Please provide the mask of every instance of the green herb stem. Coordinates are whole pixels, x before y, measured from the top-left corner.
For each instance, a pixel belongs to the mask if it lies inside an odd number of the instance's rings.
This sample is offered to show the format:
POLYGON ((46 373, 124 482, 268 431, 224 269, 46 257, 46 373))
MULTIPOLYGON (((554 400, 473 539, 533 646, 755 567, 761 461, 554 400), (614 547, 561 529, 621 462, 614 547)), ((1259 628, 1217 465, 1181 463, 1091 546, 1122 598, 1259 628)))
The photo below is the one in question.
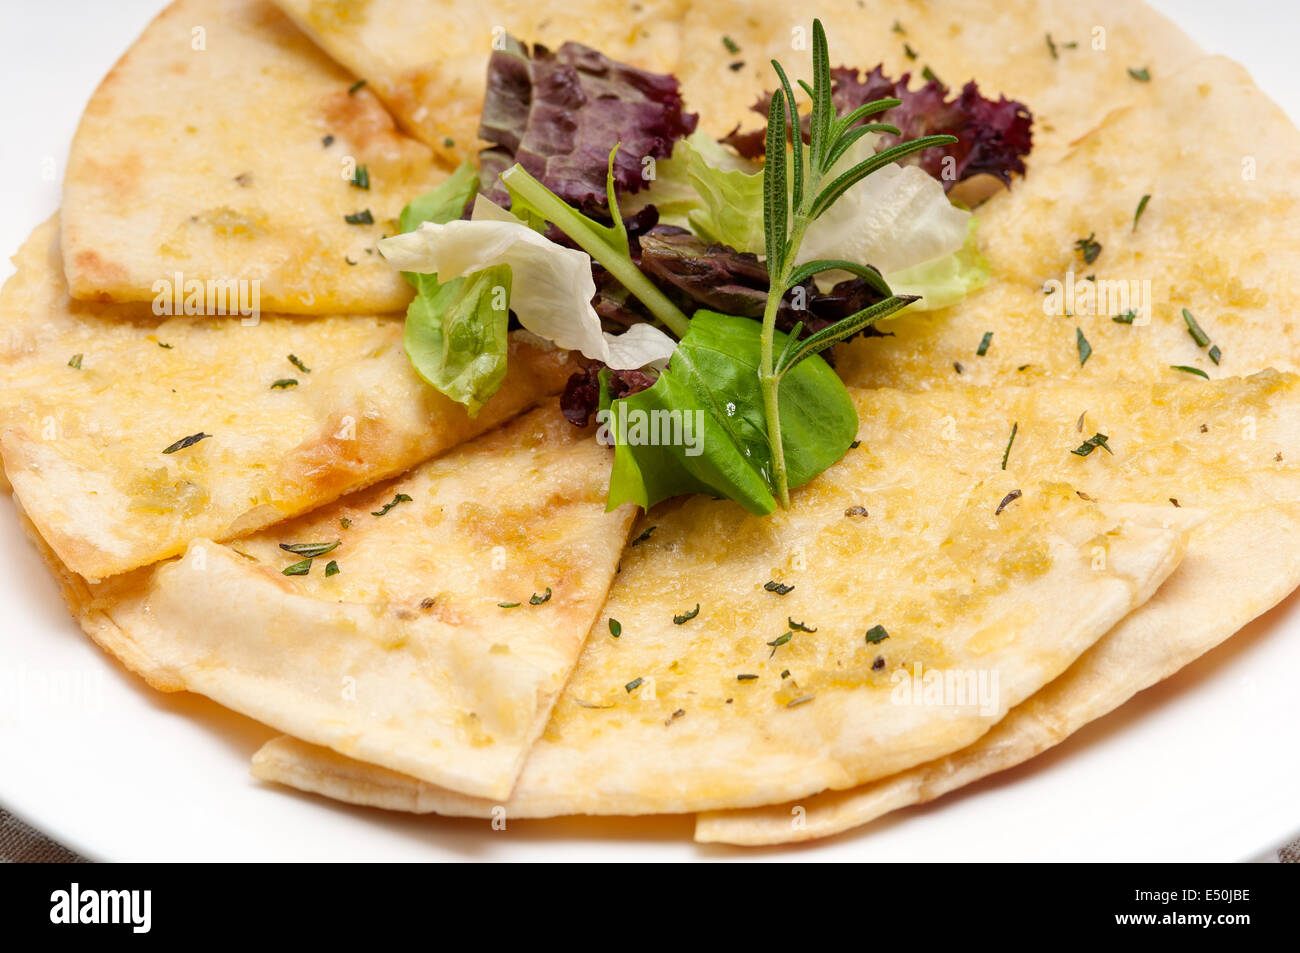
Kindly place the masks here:
MULTIPOLYGON (((779 407, 779 392, 782 375, 775 370, 774 359, 775 323, 781 301, 793 270, 792 263, 794 252, 800 246, 809 221, 805 211, 801 209, 796 212, 788 246, 790 250, 779 275, 771 276, 769 293, 765 308, 760 339, 760 384, 772 458, 772 479, 780 505, 785 509, 790 506, 787 468, 782 438, 779 407)), ((815 181, 810 191, 815 191, 815 181)))
MULTIPOLYGON (((514 193, 518 194, 542 216, 554 224, 608 271, 678 337, 684 336, 689 326, 689 319, 633 264, 626 247, 617 248, 583 216, 553 194, 521 167, 516 165, 501 174, 501 180, 514 193)), ((617 215, 617 210, 611 207, 611 213, 617 215)))
MULTIPOLYGON (((796 345, 801 325, 794 329, 784 353, 774 362, 775 322, 783 296, 793 285, 845 263, 829 261, 811 262, 797 268, 795 264, 807 228, 853 186, 879 169, 926 148, 957 142, 952 135, 932 135, 894 145, 840 172, 823 188, 838 161, 867 131, 885 131, 898 136, 898 127, 882 124, 854 127, 864 117, 901 105, 898 99, 882 99, 859 107, 845 116, 837 117, 832 98, 832 78, 825 29, 818 18, 813 23, 813 84, 798 82, 811 101, 806 165, 800 119, 791 84, 779 61, 770 61, 781 83, 769 102, 764 179, 765 246, 769 285, 760 338, 759 378, 772 461, 771 485, 782 508, 789 507, 789 490, 780 416, 779 392, 782 375, 799 362, 912 303, 914 297, 893 295, 879 274, 872 283, 888 296, 886 300, 839 321, 796 345)), ((859 275, 871 273, 864 265, 849 269, 859 275)))

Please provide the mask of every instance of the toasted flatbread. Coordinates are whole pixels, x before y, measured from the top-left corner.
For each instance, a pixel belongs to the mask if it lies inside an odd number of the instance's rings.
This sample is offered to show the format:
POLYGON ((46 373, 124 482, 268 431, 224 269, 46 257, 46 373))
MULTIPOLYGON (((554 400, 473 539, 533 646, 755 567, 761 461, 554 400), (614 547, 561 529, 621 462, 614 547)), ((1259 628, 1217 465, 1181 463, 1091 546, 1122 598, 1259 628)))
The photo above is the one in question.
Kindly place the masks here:
POLYGON ((540 408, 434 462, 310 514, 224 545, 196 539, 182 558, 94 585, 57 566, 70 605, 89 635, 159 690, 192 690, 281 730, 447 787, 487 798, 505 798, 534 739, 540 732, 608 591, 634 514, 630 505, 606 513, 604 502, 608 450, 549 408, 540 408), (315 557, 300 544, 329 544, 339 545, 315 557))
POLYGON ((1235 63, 1209 57, 1142 3, 1016 0, 993 11, 973 1, 823 0, 795 11, 772 0, 461 6, 446 0, 177 0, 142 36, 96 91, 72 148, 63 231, 52 221, 30 238, 0 299, 0 456, 31 533, 91 637, 161 691, 195 690, 287 733, 257 752, 254 775, 358 804, 447 815, 532 817, 701 811, 696 840, 765 845, 831 835, 1026 760, 1215 645, 1300 583, 1300 381, 1298 339, 1286 315, 1300 136, 1235 63), (760 520, 728 502, 697 497, 662 504, 634 525, 632 509, 603 510, 609 452, 550 410, 535 411, 432 462, 421 462, 513 417, 556 390, 570 369, 565 357, 511 342, 511 379, 475 419, 419 381, 402 353, 399 315, 411 291, 373 250, 404 204, 474 150, 487 55, 506 33, 539 42, 588 41, 617 59, 676 74, 712 134, 762 121, 746 109, 772 82, 771 55, 800 77, 812 17, 826 21, 837 63, 932 74, 1026 102, 1037 119, 1029 176, 978 209, 992 281, 957 307, 886 321, 887 334, 841 347, 838 364, 858 402, 861 445, 794 496, 794 508, 760 520), (255 287, 251 319, 159 315, 158 302, 181 303, 193 278, 208 292, 255 287), (1187 115, 1215 115, 1215 135, 1187 139, 1187 115), (1043 308, 1054 281, 1069 289, 1062 313, 1043 308), (1233 230, 1251 234, 1251 249, 1220 247, 1233 230))
POLYGON ((488 59, 495 43, 500 48, 507 34, 524 41, 556 47, 567 41, 585 42, 618 61, 658 72, 675 72, 682 53, 680 26, 687 0, 584 0, 562 3, 542 3, 514 0, 468 3, 443 0, 275 0, 323 48, 373 88, 409 132, 421 138, 446 161, 457 162, 474 155, 479 147, 478 129, 485 88, 488 59))
POLYGON ((1054 160, 1074 140, 1094 127, 1109 111, 1130 102, 1146 102, 1152 89, 1127 71, 1144 69, 1157 81, 1200 53, 1200 49, 1179 29, 1139 0, 1012 0, 991 5, 983 0, 933 0, 924 4, 890 0, 813 0, 795 5, 775 0, 715 0, 691 5, 684 22, 683 34, 691 43, 691 55, 683 56, 679 68, 687 104, 700 109, 702 127, 715 136, 724 136, 738 123, 747 129, 762 126, 764 118, 750 111, 760 92, 772 90, 777 82, 769 60, 777 58, 792 76, 811 80, 811 23, 821 17, 828 31, 832 64, 868 70, 881 63, 893 78, 907 71, 917 87, 926 68, 956 93, 968 80, 976 80, 985 96, 1003 96, 1026 103, 1035 117, 1031 171, 1054 160), (720 40, 725 34, 738 49, 733 54, 720 40))
POLYGON ((954 454, 992 452, 998 422, 1015 419, 1019 424, 1008 472, 1045 473, 1055 469, 1061 426, 1075 413, 1086 413, 1087 433, 1098 427, 1110 435, 1115 457, 1097 451, 1073 466, 1090 474, 1078 484, 1103 501, 1119 494, 1203 509, 1208 518, 1192 531, 1185 559, 1158 592, 1079 658, 1066 673, 1019 706, 977 743, 946 757, 849 791, 827 792, 803 801, 745 811, 702 814, 697 822, 696 840, 757 845, 811 839, 845 831, 898 808, 926 801, 1032 757, 1203 654, 1280 601, 1300 583, 1300 384, 1294 376, 1265 373, 1249 379, 1155 388, 1018 390, 938 392, 908 396, 881 392, 882 401, 908 407, 911 412, 948 412, 955 420, 954 454))
POLYGON ((1300 297, 1300 274, 1294 266, 1300 243, 1300 133, 1237 63, 1210 56, 1193 62, 1175 75, 1152 75, 1149 102, 1117 111, 1058 163, 1039 169, 978 209, 980 243, 993 271, 989 284, 954 307, 881 322, 890 334, 843 347, 837 367, 851 384, 910 389, 975 384, 1041 384, 1048 381, 1169 381, 1188 377, 1187 366, 1213 378, 1251 374, 1264 369, 1300 370, 1300 329, 1291 303, 1300 297), (1187 115, 1216 115, 1214 136, 1187 136, 1187 115), (1198 344, 1182 314, 1186 307, 1210 342, 1198 344), (1077 244, 1091 236, 1101 247, 1091 262, 1077 244), (993 333, 984 355, 976 353, 985 333, 993 333), (1151 197, 1137 218, 1144 194, 1151 197))
POLYGON ((374 251, 377 239, 397 232, 396 219, 404 204, 444 178, 427 146, 400 132, 375 95, 325 55, 268 0, 177 0, 153 21, 102 82, 88 104, 72 144, 64 190, 64 249, 69 286, 76 298, 99 301, 151 301, 178 297, 187 282, 228 282, 267 311, 314 314, 399 311, 411 300, 410 286, 374 251))
POLYGON ((570 368, 564 355, 512 344, 509 378, 476 418, 423 382, 411 368, 402 346, 402 318, 395 316, 264 317, 247 325, 239 318, 204 319, 155 317, 147 306, 91 304, 70 299, 63 278, 55 219, 35 231, 15 258, 17 270, 0 293, 0 455, 17 498, 58 557, 75 572, 95 580, 176 555, 194 538, 227 539, 256 530, 393 475, 486 430, 559 390, 570 368))
MULTIPOLYGON (((1191 512, 1169 506, 1107 507, 1080 498, 1068 481, 1089 477, 1081 459, 1069 455, 1073 433, 1060 435, 1059 455, 1082 465, 1046 478, 997 468, 999 454, 950 453, 943 409, 912 413, 905 402, 858 391, 862 445, 795 495, 790 510, 759 519, 732 503, 695 497, 654 510, 644 518, 575 672, 504 808, 510 817, 685 812, 717 806, 768 803, 778 791, 836 789, 966 746, 1059 672, 1158 587, 1179 560, 1191 512), (912 687, 936 679, 953 687, 937 700, 912 687)), ((334 796, 373 804, 375 789, 394 790, 395 777, 377 774, 371 786, 356 782, 359 766, 339 774, 326 765, 285 772, 274 748, 255 763, 258 775, 307 786, 334 796)), ((494 806, 410 781, 384 805, 484 817, 494 806)))
MULTIPOLYGON (((986 412, 1062 399, 1045 380, 1187 380, 1202 389, 1204 437, 1259 429, 1261 444, 1275 443, 1272 457, 1244 465, 1230 458, 1205 459, 1205 448, 1169 439, 1192 493, 1168 487, 1168 496, 1206 508, 1212 517, 1194 532, 1186 560, 1158 595, 1081 658, 1067 674, 1013 712, 993 731, 964 751, 855 790, 828 793, 800 804, 799 825, 792 824, 794 805, 702 816, 696 831, 700 840, 760 844, 826 836, 870 821, 896 808, 927 800, 1030 758, 1207 651, 1283 598, 1300 582, 1297 548, 1299 490, 1290 469, 1298 452, 1293 429, 1300 412, 1291 378, 1269 375, 1242 381, 1198 382, 1177 367, 1194 367, 1210 377, 1300 366, 1297 332, 1287 302, 1295 296, 1293 210, 1300 195, 1296 182, 1299 133, 1238 65, 1221 58, 1203 58, 1171 76, 1152 75, 1150 103, 1117 111, 1057 164, 1041 170, 980 209, 982 241, 995 273, 989 286, 955 308, 888 323, 894 337, 846 347, 839 366, 850 380, 915 389, 970 383, 1027 384, 1033 390, 1001 387, 986 412), (1219 136, 1190 139, 1178 132, 1192 109, 1224 116, 1219 136), (1150 281, 1150 310, 1134 302, 1099 304, 1133 282, 1150 281), (1045 282, 1057 296, 1073 285, 1070 314, 1044 314, 1045 282), (1091 235, 1102 247, 1091 264, 1074 243, 1091 235), (1181 312, 1187 307, 1210 344, 1198 343, 1181 312), (994 343, 983 357, 973 351, 988 330, 994 343), (1082 367, 1077 342, 1080 329, 1091 351, 1082 367), (1140 310, 1133 322, 1112 320, 1128 308, 1140 310)), ((1105 416, 1115 397, 1103 389, 1085 404, 1105 416)), ((1165 490, 1165 480, 1150 486, 1153 496, 1165 490)))

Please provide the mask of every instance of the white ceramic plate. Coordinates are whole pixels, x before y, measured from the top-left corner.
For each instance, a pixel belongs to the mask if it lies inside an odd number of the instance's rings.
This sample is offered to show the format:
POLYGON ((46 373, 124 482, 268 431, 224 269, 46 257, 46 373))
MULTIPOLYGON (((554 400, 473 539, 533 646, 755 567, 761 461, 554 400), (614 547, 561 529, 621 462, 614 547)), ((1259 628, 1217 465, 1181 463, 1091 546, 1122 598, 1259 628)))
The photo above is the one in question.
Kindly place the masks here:
MULTIPOLYGON (((914 860, 963 859, 1179 860, 1255 858, 1300 830, 1300 691, 1300 598, 1293 597, 1212 653, 1041 757, 926 807, 908 810, 860 832, 799 849, 754 851, 702 848, 690 843, 692 819, 518 821, 496 833, 484 822, 415 817, 350 808, 255 782, 247 773, 250 756, 273 732, 197 696, 154 693, 89 642, 65 611, 53 581, 18 526, 10 500, 0 500, 0 803, 65 844, 94 858, 124 860, 518 859, 651 860, 704 858, 914 860)), ((4 0, 0 36, 0 253, 9 254, 57 207, 64 159, 83 104, 101 77, 161 5, 160 0, 41 3, 4 0)), ((1157 3, 1207 49, 1238 58, 1294 118, 1300 118, 1300 77, 1294 72, 1293 14, 1286 4, 1239 0, 1228 19, 1214 0, 1157 3)), ((1214 135, 1213 116, 1188 117, 1187 136, 1214 135)))

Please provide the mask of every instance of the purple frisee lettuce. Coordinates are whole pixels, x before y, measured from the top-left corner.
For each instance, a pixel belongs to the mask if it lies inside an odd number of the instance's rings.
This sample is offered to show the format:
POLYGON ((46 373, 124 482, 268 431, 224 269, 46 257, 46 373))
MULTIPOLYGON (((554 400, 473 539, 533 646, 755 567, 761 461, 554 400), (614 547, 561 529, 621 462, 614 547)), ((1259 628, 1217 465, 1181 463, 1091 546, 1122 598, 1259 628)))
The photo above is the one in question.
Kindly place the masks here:
POLYGON ((902 137, 883 135, 882 150, 904 140, 932 134, 952 134, 960 140, 944 149, 927 150, 907 159, 945 183, 945 189, 977 174, 990 174, 1009 186, 1013 174, 1025 175, 1024 158, 1032 149, 1032 116, 1025 104, 1000 96, 996 102, 981 95, 974 80, 966 83, 956 98, 947 101, 948 88, 934 78, 915 91, 908 89, 909 74, 905 74, 896 82, 890 80, 879 65, 860 79, 858 70, 844 67, 831 70, 834 87, 832 99, 841 115, 865 103, 884 98, 898 98, 902 104, 884 114, 884 120, 899 128, 902 137), (953 159, 952 168, 944 169, 947 158, 953 159))
POLYGON ((669 158, 676 140, 695 131, 699 115, 685 112, 677 78, 671 75, 655 74, 613 61, 600 52, 570 41, 553 52, 538 44, 531 49, 509 37, 505 49, 494 51, 489 59, 487 89, 478 135, 492 145, 480 154, 480 189, 500 205, 509 201, 497 177, 516 162, 565 202, 586 212, 606 207, 606 167, 611 150, 621 143, 614 167, 615 192, 629 195, 646 186, 642 163, 646 157, 669 158))
MULTIPOLYGON (((990 174, 1009 186, 1013 174, 1025 174, 1024 158, 1032 149, 1032 114, 1024 104, 1001 96, 995 101, 982 96, 975 82, 967 82, 955 99, 946 99, 950 90, 935 78, 913 91, 908 88, 910 74, 903 74, 896 82, 885 75, 880 65, 864 75, 854 68, 842 67, 832 69, 832 102, 841 116, 868 102, 896 97, 902 104, 872 118, 898 127, 902 136, 882 135, 878 146, 882 150, 905 140, 933 134, 951 134, 960 140, 946 147, 926 150, 904 159, 903 164, 916 164, 942 182, 946 190, 978 174, 990 174)), ((752 159, 764 154, 764 129, 748 132, 734 132, 724 140, 744 156, 752 159)), ((766 117, 771 97, 765 94, 752 108, 766 117)), ((808 119, 804 117, 805 139, 808 119)))

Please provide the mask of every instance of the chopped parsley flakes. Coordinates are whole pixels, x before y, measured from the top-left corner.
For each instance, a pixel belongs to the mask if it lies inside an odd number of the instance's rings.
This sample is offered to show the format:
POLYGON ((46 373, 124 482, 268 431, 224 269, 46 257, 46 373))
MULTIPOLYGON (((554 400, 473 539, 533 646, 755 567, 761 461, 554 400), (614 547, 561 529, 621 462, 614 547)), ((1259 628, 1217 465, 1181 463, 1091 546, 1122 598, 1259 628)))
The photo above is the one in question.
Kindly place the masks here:
POLYGON ((176 452, 190 447, 205 439, 209 438, 213 435, 201 432, 180 439, 161 451, 164 454, 172 454, 176 452))
POLYGON ((309 574, 312 564, 312 559, 308 558, 291 565, 282 570, 282 574, 289 576, 304 576, 309 574))
POLYGON ((681 625, 697 617, 700 611, 700 604, 696 603, 694 609, 682 614, 675 614, 673 618, 674 624, 681 625))
POLYGON ((1018 422, 1013 422, 1013 426, 1007 443, 1004 452, 1001 462, 1001 469, 1005 472, 1012 447, 1018 431, 1018 422))
POLYGON ((307 558, 314 558, 330 552, 335 549, 342 543, 339 539, 332 542, 309 543, 279 544, 279 548, 287 552, 307 558))
POLYGON ((1087 264, 1091 264, 1095 262, 1102 251, 1102 245, 1095 240, 1095 231, 1086 238, 1076 240, 1074 247, 1087 264))
POLYGON ((380 510, 376 511, 372 511, 371 515, 377 517, 381 517, 385 515, 393 508, 401 503, 413 501, 411 497, 404 493, 397 493, 392 501, 382 506, 380 510))
POLYGON ((1182 308, 1182 315, 1187 327, 1189 333, 1199 347, 1205 347, 1210 343, 1210 339, 1201 327, 1195 318, 1187 308, 1182 308))
POLYGON ((1086 440, 1077 448, 1070 451, 1072 454, 1084 457, 1089 456, 1093 451, 1099 447, 1113 454, 1113 452, 1108 445, 1108 436, 1101 433, 1096 433, 1086 440))
POLYGON ((1137 231, 1138 223, 1146 208, 1151 198, 1151 194, 1144 194, 1141 198, 1136 209, 1133 220, 1133 231, 1137 231))
POLYGON ((1085 365, 1092 353, 1092 348, 1081 329, 1076 327, 1076 342, 1080 364, 1081 367, 1085 365))

